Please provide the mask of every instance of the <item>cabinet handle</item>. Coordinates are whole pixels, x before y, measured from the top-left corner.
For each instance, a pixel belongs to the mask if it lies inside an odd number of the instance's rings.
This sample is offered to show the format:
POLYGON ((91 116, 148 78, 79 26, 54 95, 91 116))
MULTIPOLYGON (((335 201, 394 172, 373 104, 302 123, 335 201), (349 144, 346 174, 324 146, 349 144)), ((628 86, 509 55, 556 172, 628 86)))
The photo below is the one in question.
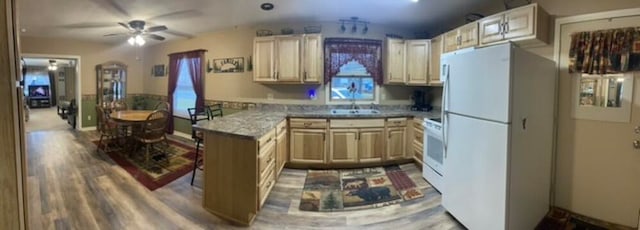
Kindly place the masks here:
POLYGON ((504 23, 504 34, 507 34, 508 33, 510 28, 509 27, 509 23, 508 21, 504 23))
POLYGON ((303 78, 306 79, 307 77, 307 73, 305 70, 303 73, 303 78))
POLYGON ((272 156, 271 158, 270 156, 269 161, 268 159, 266 163, 268 164, 272 162, 273 160, 272 156))
POLYGON ((305 126, 303 127, 309 127, 313 124, 309 122, 310 123, 305 122, 303 125, 305 126))

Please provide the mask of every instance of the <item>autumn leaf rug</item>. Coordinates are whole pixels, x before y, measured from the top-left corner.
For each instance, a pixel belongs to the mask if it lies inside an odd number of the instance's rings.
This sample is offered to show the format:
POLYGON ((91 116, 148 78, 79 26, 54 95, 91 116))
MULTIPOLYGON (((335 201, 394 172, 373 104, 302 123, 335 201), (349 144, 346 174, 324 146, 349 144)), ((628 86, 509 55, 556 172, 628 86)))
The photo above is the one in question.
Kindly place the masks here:
POLYGON ((309 170, 307 175, 302 194, 299 209, 303 211, 329 212, 333 211, 354 210, 380 207, 404 201, 416 199, 424 196, 423 192, 418 189, 415 184, 399 166, 395 166, 369 168, 342 170, 309 170))

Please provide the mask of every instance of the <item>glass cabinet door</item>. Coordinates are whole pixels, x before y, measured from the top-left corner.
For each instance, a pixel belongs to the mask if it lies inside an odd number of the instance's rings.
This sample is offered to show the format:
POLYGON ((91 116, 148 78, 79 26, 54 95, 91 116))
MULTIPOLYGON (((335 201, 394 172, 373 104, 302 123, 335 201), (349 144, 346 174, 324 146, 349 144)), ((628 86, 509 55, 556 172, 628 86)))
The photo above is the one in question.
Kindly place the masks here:
POLYGON ((97 104, 102 106, 107 107, 111 102, 121 100, 125 100, 126 94, 126 65, 121 63, 113 62, 102 64, 96 66, 97 78, 97 104))

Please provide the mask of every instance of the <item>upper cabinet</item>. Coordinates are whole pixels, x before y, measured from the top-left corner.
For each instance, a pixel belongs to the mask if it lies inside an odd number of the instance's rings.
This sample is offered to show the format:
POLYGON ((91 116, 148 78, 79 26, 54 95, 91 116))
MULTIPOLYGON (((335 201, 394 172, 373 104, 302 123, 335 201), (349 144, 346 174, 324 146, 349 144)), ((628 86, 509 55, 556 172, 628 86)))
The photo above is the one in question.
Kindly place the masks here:
POLYGON ((322 36, 319 34, 309 34, 303 36, 303 56, 302 60, 303 81, 306 83, 322 83, 324 74, 324 65, 322 36))
POLYGON ((536 4, 529 5, 517 8, 487 17, 479 21, 480 37, 480 46, 489 45, 502 42, 511 41, 527 44, 532 43, 548 43, 549 37, 548 31, 549 27, 549 16, 546 11, 536 4))
POLYGON ((275 64, 275 54, 276 44, 275 37, 260 37, 254 39, 253 61, 254 65, 253 73, 254 75, 254 81, 259 82, 272 82, 276 81, 275 64))
POLYGON ((385 77, 386 83, 391 84, 406 84, 405 71, 405 40, 399 39, 387 38, 386 43, 386 66, 385 77))
POLYGON ((385 84, 392 84, 415 85, 421 85, 425 86, 429 84, 432 72, 429 70, 430 66, 430 60, 432 57, 431 40, 407 40, 387 38, 385 52, 385 84))
POLYGON ((407 84, 412 85, 427 85, 428 81, 429 73, 430 45, 430 40, 411 40, 406 42, 406 58, 407 84))
POLYGON ((467 24, 458 28, 448 32, 443 35, 444 37, 443 42, 444 52, 451 52, 460 49, 477 46, 478 44, 478 22, 473 22, 468 24, 467 24))
POLYGON ((428 85, 442 85, 442 81, 440 79, 440 70, 441 72, 440 64, 440 60, 443 49, 444 34, 431 39, 430 55, 429 64, 429 78, 428 85))
POLYGON ((321 83, 323 78, 322 37, 318 34, 310 35, 293 35, 262 37, 258 37, 254 39, 254 81, 265 83, 321 83))

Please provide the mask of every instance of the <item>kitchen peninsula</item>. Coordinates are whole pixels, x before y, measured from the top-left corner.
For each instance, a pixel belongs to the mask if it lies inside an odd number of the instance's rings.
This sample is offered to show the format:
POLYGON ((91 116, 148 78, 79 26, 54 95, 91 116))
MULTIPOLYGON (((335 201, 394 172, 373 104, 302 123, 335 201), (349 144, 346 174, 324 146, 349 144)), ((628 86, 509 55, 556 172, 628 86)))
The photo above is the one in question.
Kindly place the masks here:
POLYGON ((422 122, 424 118, 440 118, 440 111, 424 112, 414 112, 403 106, 382 106, 377 110, 364 110, 332 109, 327 106, 305 106, 259 105, 257 109, 245 111, 210 121, 200 122, 192 127, 204 132, 204 151, 205 167, 204 172, 203 205, 206 210, 220 217, 242 225, 250 225, 261 208, 284 166, 298 168, 353 168, 405 163, 416 161, 421 165, 422 155, 422 122))

